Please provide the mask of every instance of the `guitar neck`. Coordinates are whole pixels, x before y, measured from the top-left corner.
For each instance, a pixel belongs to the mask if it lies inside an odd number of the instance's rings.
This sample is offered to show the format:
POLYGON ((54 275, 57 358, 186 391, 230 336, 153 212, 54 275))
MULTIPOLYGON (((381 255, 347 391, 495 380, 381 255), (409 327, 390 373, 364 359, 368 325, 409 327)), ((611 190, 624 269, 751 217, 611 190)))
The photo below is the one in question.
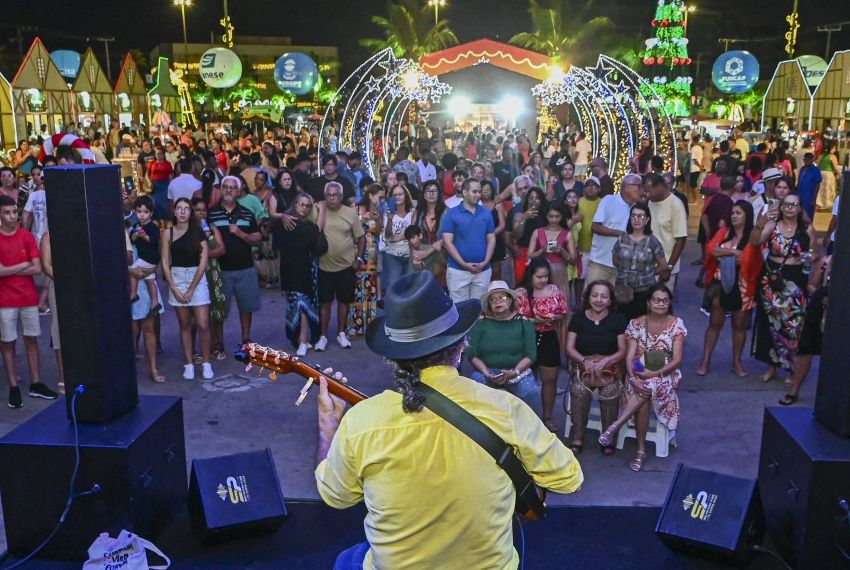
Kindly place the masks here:
POLYGON ((368 398, 365 394, 327 375, 307 364, 299 361, 291 364, 292 372, 297 373, 305 378, 312 378, 318 384, 319 378, 325 378, 327 382, 329 392, 334 395, 346 401, 350 406, 368 398))

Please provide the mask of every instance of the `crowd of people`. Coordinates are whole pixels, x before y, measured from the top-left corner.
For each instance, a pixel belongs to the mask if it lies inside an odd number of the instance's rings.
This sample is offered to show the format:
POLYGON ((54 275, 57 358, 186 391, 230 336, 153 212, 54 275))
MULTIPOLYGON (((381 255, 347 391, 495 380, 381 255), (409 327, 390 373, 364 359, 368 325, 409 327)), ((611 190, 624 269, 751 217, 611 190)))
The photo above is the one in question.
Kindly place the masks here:
MULTIPOLYGON (((226 358, 224 328, 235 298, 241 343, 252 339, 252 315, 261 309, 261 288, 280 287, 287 300, 283 329, 297 356, 328 350, 331 338, 343 350, 379 315, 387 288, 410 272, 429 271, 456 303, 480 298, 484 313, 470 332, 467 356, 478 382, 513 393, 532 406, 552 433, 560 430, 552 419, 559 375, 565 363, 571 372, 569 447, 580 454, 593 396, 599 400, 602 420, 601 452, 611 456, 616 432, 632 419, 637 424, 637 450, 628 467, 642 469, 650 412, 674 434, 679 422, 678 388, 686 327, 672 310, 681 268, 690 209, 699 208, 700 279, 708 322, 698 375, 709 374, 713 353, 727 316, 732 324, 733 373, 748 376, 743 354, 748 330, 753 329, 752 355, 769 366, 760 379, 772 381, 780 369, 792 370, 783 404, 793 404, 819 347, 831 256, 820 256, 812 222, 817 209, 834 209, 834 218, 823 244, 829 248, 837 217, 839 165, 834 145, 805 143, 798 161, 782 142, 769 139, 752 149, 738 131, 716 144, 705 136, 679 137, 679 164, 670 164, 645 141, 616 189, 604 158, 592 155, 592 140, 572 127, 533 146, 525 132, 488 129, 458 133, 421 124, 395 149, 383 138, 375 166, 357 151, 318 148, 316 132, 275 127, 258 136, 244 130, 237 135, 172 130, 152 134, 136 124, 80 134, 90 140, 100 163, 132 155, 136 168, 123 187, 128 250, 129 295, 137 343, 141 336, 150 379, 161 384, 168 375, 157 366, 161 315, 168 305, 177 314, 185 380, 214 377, 213 361, 226 358)), ((39 314, 53 314, 52 344, 61 370, 42 168, 80 160, 73 148, 61 147, 41 163, 36 159, 39 141, 22 141, 9 166, 0 168, 0 305, 3 359, 11 387, 9 406, 22 407, 13 352, 20 320, 31 374, 30 396, 55 399, 56 393, 39 382, 37 345, 39 314)))

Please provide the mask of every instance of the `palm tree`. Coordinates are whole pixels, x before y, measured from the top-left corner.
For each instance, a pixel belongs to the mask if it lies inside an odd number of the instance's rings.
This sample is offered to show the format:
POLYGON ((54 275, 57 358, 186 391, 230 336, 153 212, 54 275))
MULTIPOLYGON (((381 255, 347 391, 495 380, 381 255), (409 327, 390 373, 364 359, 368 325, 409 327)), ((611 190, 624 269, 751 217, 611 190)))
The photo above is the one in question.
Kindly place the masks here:
POLYGON ((604 51, 604 46, 609 41, 614 28, 613 22, 606 16, 599 16, 588 19, 594 0, 587 0, 581 7, 575 0, 530 0, 529 10, 535 31, 516 34, 508 43, 548 55, 565 68, 570 64, 585 65, 595 62, 596 56, 604 51))
POLYGON ((388 17, 373 16, 372 20, 384 33, 386 39, 363 39, 359 43, 375 53, 387 48, 391 48, 395 56, 417 60, 422 56, 458 44, 458 39, 450 27, 447 20, 439 20, 435 26, 431 24, 432 12, 424 3, 420 4, 419 0, 400 0, 396 3, 390 2, 387 6, 388 17))
POLYGON ((139 70, 142 70, 143 73, 148 73, 150 69, 149 61, 147 55, 141 50, 133 48, 129 50, 130 55, 139 70))

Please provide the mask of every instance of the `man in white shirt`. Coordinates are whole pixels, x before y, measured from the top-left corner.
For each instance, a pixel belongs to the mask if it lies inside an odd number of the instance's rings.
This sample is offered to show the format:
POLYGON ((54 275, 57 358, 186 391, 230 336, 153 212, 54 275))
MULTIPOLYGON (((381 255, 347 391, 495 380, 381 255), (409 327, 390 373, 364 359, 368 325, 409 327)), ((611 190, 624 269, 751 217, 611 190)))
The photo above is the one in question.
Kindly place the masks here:
POLYGON ((665 274, 660 275, 659 280, 665 283, 670 290, 674 292, 680 267, 680 257, 685 245, 687 237, 687 215, 682 201, 672 191, 662 176, 655 174, 650 174, 647 178, 649 190, 649 200, 648 204, 651 216, 651 226, 652 232, 661 243, 667 258, 668 268, 665 274))
POLYGON ((169 210, 173 209, 173 204, 180 198, 186 198, 191 201, 194 192, 202 189, 202 183, 192 174, 193 170, 192 160, 188 158, 182 158, 178 164, 181 174, 173 179, 169 184, 167 193, 169 205, 169 210))
POLYGON ((429 149, 423 149, 422 156, 416 163, 418 170, 418 179, 417 186, 420 187, 427 181, 432 180, 436 180, 437 175, 435 166, 432 160, 432 155, 429 149))
POLYGON ((586 281, 588 285, 597 280, 607 281, 613 285, 617 277, 617 271, 614 265, 612 257, 613 248, 620 236, 625 235, 632 205, 637 202, 641 191, 642 180, 639 175, 629 174, 624 177, 621 183, 620 193, 606 196, 601 201, 592 222, 592 231, 593 235, 589 257, 586 281))
POLYGON ((585 132, 578 132, 574 150, 574 154, 575 176, 582 180, 584 180, 591 157, 592 151, 592 147, 589 141, 587 140, 585 132))

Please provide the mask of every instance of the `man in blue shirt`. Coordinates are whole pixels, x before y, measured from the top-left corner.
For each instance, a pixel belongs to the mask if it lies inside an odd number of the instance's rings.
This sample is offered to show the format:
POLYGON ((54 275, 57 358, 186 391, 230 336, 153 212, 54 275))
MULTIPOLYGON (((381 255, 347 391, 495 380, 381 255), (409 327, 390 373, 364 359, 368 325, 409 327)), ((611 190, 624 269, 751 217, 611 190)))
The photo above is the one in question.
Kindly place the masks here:
POLYGON ((442 218, 439 233, 448 256, 447 283, 450 296, 454 302, 480 298, 486 291, 491 278, 490 262, 495 246, 495 229, 491 212, 480 205, 481 187, 479 180, 469 178, 464 181, 461 188, 463 202, 445 213, 442 218))
POLYGON ((815 204, 818 192, 819 186, 822 180, 822 173, 814 163, 814 155, 810 152, 806 152, 803 157, 803 166, 799 171, 797 189, 802 207, 808 215, 810 220, 814 221, 815 209, 815 204))

